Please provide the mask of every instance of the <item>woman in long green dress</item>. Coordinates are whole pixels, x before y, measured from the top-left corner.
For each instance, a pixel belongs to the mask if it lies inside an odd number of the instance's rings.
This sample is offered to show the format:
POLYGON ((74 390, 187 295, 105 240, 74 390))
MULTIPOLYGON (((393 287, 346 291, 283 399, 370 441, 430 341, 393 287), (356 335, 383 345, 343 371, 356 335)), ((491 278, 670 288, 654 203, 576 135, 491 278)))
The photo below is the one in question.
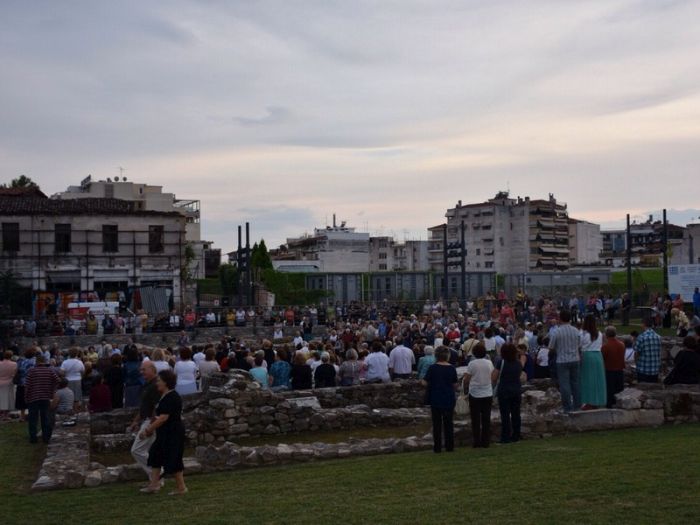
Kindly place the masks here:
POLYGON ((607 400, 607 395, 604 363, 601 350, 603 340, 603 336, 598 329, 593 315, 587 315, 584 319, 581 334, 581 359, 580 378, 581 398, 582 408, 587 409, 606 406, 607 400))

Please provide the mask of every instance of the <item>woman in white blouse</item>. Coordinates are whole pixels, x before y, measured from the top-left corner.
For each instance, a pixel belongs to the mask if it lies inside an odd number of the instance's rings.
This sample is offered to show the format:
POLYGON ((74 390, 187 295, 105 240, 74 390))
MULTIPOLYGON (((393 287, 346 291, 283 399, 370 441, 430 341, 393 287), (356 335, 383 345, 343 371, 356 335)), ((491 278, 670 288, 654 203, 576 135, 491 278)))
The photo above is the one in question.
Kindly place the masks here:
POLYGON ((589 314, 584 319, 581 334, 581 360, 580 383, 582 409, 588 409, 607 406, 607 395, 604 364, 601 349, 603 341, 603 337, 596 325, 595 317, 589 314))
POLYGON ((178 394, 183 395, 193 394, 197 392, 197 385, 196 381, 197 375, 197 366, 191 359, 191 350, 186 347, 180 349, 180 360, 175 364, 174 371, 177 376, 176 390, 178 394))

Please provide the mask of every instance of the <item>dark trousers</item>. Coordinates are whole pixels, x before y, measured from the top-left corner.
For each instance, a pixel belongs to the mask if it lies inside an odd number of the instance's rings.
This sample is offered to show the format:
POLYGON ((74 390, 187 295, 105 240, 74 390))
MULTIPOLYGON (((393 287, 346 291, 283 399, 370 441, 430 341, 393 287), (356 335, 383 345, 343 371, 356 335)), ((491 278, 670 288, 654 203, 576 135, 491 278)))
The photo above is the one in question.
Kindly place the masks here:
POLYGON ((470 395, 469 400, 473 439, 473 446, 487 448, 490 443, 490 421, 492 401, 493 397, 476 398, 470 395))
POLYGON ((615 395, 623 390, 624 390, 624 371, 608 371, 607 369, 605 373, 606 377, 607 399, 607 408, 611 408, 615 403, 615 395))
POLYGON ((521 416, 520 412, 521 404, 521 397, 519 394, 510 396, 499 396, 498 400, 501 419, 501 443, 507 443, 521 440, 521 416))
POLYGON ((450 452, 454 450, 454 430, 453 419, 454 409, 441 409, 432 407, 431 410, 433 431, 434 447, 434 452, 441 452, 443 433, 444 431, 444 443, 446 451, 450 452))
POLYGON ((657 375, 653 375, 643 374, 638 372, 637 375, 637 381, 641 383, 657 383, 658 381, 658 373, 657 375))
POLYGON ((50 400, 39 400, 28 403, 28 423, 30 442, 37 442, 37 420, 40 418, 42 434, 42 439, 45 443, 49 443, 51 437, 52 431, 50 415, 50 400))
POLYGON ((402 380, 409 379, 411 378, 411 374, 400 374, 394 373, 392 379, 395 380, 402 380))

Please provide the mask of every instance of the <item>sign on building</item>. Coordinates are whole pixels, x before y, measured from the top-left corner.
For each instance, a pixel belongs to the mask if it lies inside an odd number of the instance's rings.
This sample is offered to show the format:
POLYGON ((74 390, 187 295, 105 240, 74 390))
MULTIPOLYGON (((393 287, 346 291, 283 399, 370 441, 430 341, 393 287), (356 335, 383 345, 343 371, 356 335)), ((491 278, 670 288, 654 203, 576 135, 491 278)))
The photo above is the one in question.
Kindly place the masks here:
POLYGON ((691 302, 695 288, 700 287, 700 264, 692 264, 690 265, 669 265, 668 270, 669 293, 673 296, 680 294, 685 302, 691 302))

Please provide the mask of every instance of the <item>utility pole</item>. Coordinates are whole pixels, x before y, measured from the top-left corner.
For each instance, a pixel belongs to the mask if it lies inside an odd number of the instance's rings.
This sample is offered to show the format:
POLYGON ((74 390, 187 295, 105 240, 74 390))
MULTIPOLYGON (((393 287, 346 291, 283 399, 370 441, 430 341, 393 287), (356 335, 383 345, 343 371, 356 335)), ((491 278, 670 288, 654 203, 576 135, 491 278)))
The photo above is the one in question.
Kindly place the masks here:
POLYGON ((632 301, 632 273, 631 260, 632 252, 631 239, 631 235, 630 214, 626 214, 626 261, 627 283, 627 291, 629 300, 632 301))
POLYGON ((663 281, 664 293, 668 293, 669 286, 668 277, 668 233, 667 210, 663 208, 663 227, 662 234, 663 252, 662 250, 663 258, 663 281))
POLYGON ((238 306, 241 307, 243 302, 242 297, 242 280, 243 264, 242 241, 242 227, 238 225, 237 264, 237 270, 238 292, 238 306))
POLYGON ((461 221, 461 243, 460 247, 461 261, 461 299, 463 307, 466 309, 466 301, 467 297, 466 286, 466 255, 465 232, 465 222, 463 218, 461 221))

